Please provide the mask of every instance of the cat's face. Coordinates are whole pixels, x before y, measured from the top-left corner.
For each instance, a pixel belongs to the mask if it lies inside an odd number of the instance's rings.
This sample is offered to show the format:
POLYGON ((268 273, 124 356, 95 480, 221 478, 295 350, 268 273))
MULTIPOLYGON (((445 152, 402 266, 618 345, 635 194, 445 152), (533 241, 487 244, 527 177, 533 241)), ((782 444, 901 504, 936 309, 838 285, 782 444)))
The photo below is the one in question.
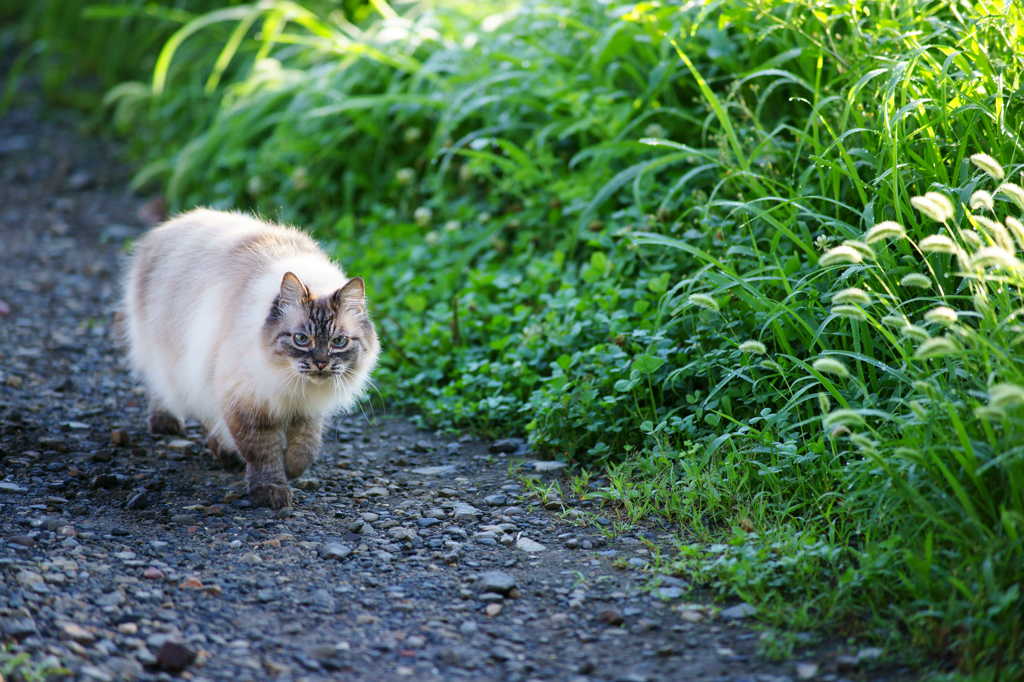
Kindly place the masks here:
POLYGON ((331 295, 313 298, 308 290, 294 274, 287 272, 282 281, 281 292, 275 300, 267 320, 267 324, 272 352, 291 367, 298 378, 316 383, 344 380, 352 377, 376 346, 377 340, 373 326, 366 313, 364 284, 361 278, 354 278, 331 295))

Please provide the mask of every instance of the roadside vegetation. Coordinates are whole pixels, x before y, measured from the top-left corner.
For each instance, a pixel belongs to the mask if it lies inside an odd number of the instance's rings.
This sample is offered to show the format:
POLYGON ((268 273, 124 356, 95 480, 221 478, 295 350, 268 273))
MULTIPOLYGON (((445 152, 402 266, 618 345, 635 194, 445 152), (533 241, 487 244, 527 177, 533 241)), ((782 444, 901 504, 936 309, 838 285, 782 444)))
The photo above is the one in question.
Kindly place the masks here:
POLYGON ((351 271, 367 278, 386 355, 377 377, 380 403, 413 411, 429 424, 529 436, 533 448, 586 470, 577 491, 607 501, 631 520, 659 514, 679 524, 684 540, 664 564, 755 605, 781 650, 791 633, 809 629, 882 642, 892 652, 980 678, 1019 679, 1024 675, 1024 319, 1024 179, 1024 8, 1007 0, 727 0, 683 3, 552 0, 405 3, 259 2, 96 3, 25 2, 12 36, 25 45, 3 103, 9 102, 22 75, 36 72, 50 97, 90 107, 99 125, 119 133, 137 165, 136 186, 161 191, 174 210, 200 204, 257 211, 268 218, 309 226, 351 271))

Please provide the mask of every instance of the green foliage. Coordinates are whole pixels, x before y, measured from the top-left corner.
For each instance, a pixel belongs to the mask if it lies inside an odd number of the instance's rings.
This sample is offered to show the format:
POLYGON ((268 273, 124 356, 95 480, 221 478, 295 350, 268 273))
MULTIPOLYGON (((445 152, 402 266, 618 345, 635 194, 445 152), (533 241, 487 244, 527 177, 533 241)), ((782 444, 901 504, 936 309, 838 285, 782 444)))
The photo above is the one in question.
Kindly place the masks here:
POLYGON ((33 661, 29 653, 18 651, 5 643, 0 649, 0 679, 7 679, 13 682, 45 682, 48 678, 66 676, 71 672, 62 667, 53 656, 41 661, 33 661))
MULTIPOLYGON (((381 1, 343 15, 317 3, 277 0, 141 21, 164 46, 144 43, 105 56, 109 71, 130 80, 110 89, 104 104, 143 165, 136 184, 160 186, 177 209, 199 204, 258 210, 268 217, 312 226, 352 272, 367 277, 386 354, 377 381, 390 404, 413 409, 434 425, 473 427, 485 433, 528 432, 533 446, 598 472, 580 489, 620 507, 629 519, 661 513, 695 534, 680 550, 678 569, 697 573, 723 592, 757 603, 764 620, 791 626, 823 625, 884 640, 904 636, 970 674, 1019 677, 1024 641, 1020 592, 1024 482, 1021 296, 1022 196, 986 176, 968 158, 982 151, 1006 164, 1008 182, 1020 184, 1024 16, 1019 5, 999 0, 846 2, 837 0, 722 0, 704 3, 424 2, 396 12, 381 1), (934 215, 950 243, 934 239, 934 215)), ((46 4, 24 22, 46 56, 76 25, 43 23, 46 4)), ((81 16, 129 11, 91 8, 81 16)))

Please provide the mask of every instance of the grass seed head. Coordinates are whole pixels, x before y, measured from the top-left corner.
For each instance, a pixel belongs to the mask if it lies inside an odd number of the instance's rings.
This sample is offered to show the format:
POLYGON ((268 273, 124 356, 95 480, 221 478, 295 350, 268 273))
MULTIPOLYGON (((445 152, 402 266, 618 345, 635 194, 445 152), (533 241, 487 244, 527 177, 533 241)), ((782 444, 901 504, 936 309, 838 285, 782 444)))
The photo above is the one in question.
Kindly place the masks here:
POLYGON ((973 411, 975 417, 981 420, 998 420, 1004 418, 1006 413, 1003 409, 990 405, 984 405, 975 408, 973 411))
POLYGON ((908 318, 902 313, 895 312, 885 315, 881 320, 882 324, 890 328, 901 329, 910 324, 908 318))
POLYGON ((689 303, 693 305, 717 312, 721 309, 717 301, 712 297, 706 294, 695 293, 690 295, 688 298, 689 303))
POLYGON ((395 176, 397 182, 401 185, 409 185, 415 178, 415 172, 412 168, 404 167, 397 170, 395 176))
POLYGON ((840 425, 835 427, 830 431, 829 436, 831 440, 837 440, 842 437, 849 436, 851 433, 850 429, 844 425, 840 425))
POLYGON ((249 178, 246 184, 246 190, 250 196, 259 196, 264 191, 264 183, 261 177, 257 175, 254 175, 249 178))
POLYGON ((748 340, 739 344, 739 349, 741 352, 760 355, 766 354, 767 350, 765 344, 759 341, 753 340, 748 340))
POLYGON ((863 434, 857 433, 850 434, 850 441, 854 443, 862 452, 876 452, 877 450, 878 442, 863 434))
POLYGON ((956 311, 946 306, 939 306, 930 310, 924 314, 925 320, 931 323, 939 324, 944 326, 948 326, 956 323, 958 319, 958 315, 956 311))
POLYGON ((929 288, 931 285, 931 281, 928 276, 921 273, 913 272, 915 273, 909 273, 900 280, 900 284, 905 287, 924 288, 929 288))
POLYGON ((919 247, 923 252, 930 253, 940 253, 955 254, 957 251, 957 246, 948 236, 941 234, 934 234, 926 237, 919 242, 919 247))
POLYGON ((961 229, 960 234, 961 238, 966 245, 970 248, 976 249, 981 247, 985 244, 981 237, 976 231, 969 229, 961 229))
POLYGON ((650 138, 665 138, 666 134, 665 128, 659 124, 655 123, 651 123, 644 128, 644 136, 650 138))
POLYGON ((952 203, 947 196, 938 192, 927 192, 925 195, 913 197, 911 203, 913 207, 933 220, 937 222, 944 223, 950 220, 954 214, 954 208, 952 203))
POLYGON ((833 265, 844 264, 854 264, 862 262, 864 258, 861 252, 849 246, 843 245, 832 248, 820 257, 819 261, 819 265, 824 267, 833 265))
POLYGON ((925 341, 929 339, 929 335, 926 329, 916 325, 908 324, 900 329, 901 336, 920 341, 925 341))
POLYGON ((1024 224, 1017 218, 1013 216, 1006 216, 1004 220, 1007 228, 1012 234, 1016 242, 1016 249, 1024 251, 1024 224))
POLYGON ((845 364, 841 361, 834 358, 824 357, 816 360, 812 363, 812 367, 821 374, 830 374, 842 378, 850 377, 850 373, 845 364))
POLYGON ((981 210, 994 211, 994 200, 992 195, 990 192, 983 190, 976 190, 971 196, 969 202, 971 210, 981 210))
POLYGON ((1015 183, 1005 182, 1000 185, 995 192, 998 194, 1002 194, 1013 201, 1020 209, 1024 209, 1024 189, 1015 183))
POLYGON ((1001 383, 992 385, 989 389, 989 405, 1001 409, 1013 406, 1024 404, 1024 387, 1011 383, 1001 383))
POLYGON ((433 217, 432 211, 429 207, 421 206, 414 210, 413 216, 415 223, 421 227, 429 225, 433 217))
POLYGON ((299 166, 294 168, 290 175, 291 182, 294 188, 299 191, 303 191, 309 187, 309 181, 308 170, 303 166, 299 166))
POLYGON ((972 214, 971 219, 982 228, 989 237, 992 242, 999 246, 1012 252, 1015 248, 1013 241, 1010 234, 1001 222, 989 218, 985 216, 972 214))
POLYGON ((990 246, 978 250, 971 258, 971 266, 978 268, 984 268, 991 267, 1012 270, 1020 269, 1022 264, 1011 252, 1001 247, 995 246, 990 246))
POLYGON ((836 426, 852 426, 865 426, 865 421, 862 415, 853 409, 845 408, 841 408, 830 412, 822 418, 822 422, 823 426, 830 429, 836 426))
POLYGON ((906 236, 905 230, 900 224, 893 221, 884 221, 870 228, 865 235, 864 241, 869 244, 889 239, 900 239, 906 236))
POLYGON ((853 249, 861 253, 862 257, 866 259, 874 259, 875 255, 874 251, 870 245, 863 241, 857 240, 843 240, 842 245, 853 249))
POLYGON ((839 291, 832 296, 832 304, 855 304, 865 306, 870 305, 871 301, 870 295, 862 289, 855 287, 851 287, 839 291))
POLYGON ((956 342, 951 338, 943 336, 928 339, 923 341, 915 352, 914 357, 921 359, 936 358, 951 354, 957 353, 960 349, 956 342))
POLYGON ((984 153, 975 153, 970 158, 971 162, 977 167, 991 176, 994 180, 1001 180, 1005 177, 1005 173, 999 162, 989 155, 984 153))
POLYGON ((864 321, 867 319, 867 315, 863 309, 857 305, 843 304, 845 305, 833 305, 830 311, 832 315, 860 321, 864 321))

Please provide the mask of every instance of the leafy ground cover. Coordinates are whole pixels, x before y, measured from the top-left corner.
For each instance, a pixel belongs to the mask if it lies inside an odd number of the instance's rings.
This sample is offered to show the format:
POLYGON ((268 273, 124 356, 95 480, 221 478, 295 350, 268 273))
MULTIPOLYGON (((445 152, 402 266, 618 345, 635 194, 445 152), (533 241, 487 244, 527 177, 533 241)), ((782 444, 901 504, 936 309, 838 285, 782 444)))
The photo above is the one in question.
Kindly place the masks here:
POLYGON ((389 5, 379 0, 341 10, 328 2, 182 3, 159 10, 142 3, 76 3, 82 12, 55 11, 56 3, 30 3, 16 30, 35 47, 22 62, 40 65, 58 94, 86 73, 111 86, 99 106, 140 163, 138 186, 159 186, 174 207, 238 207, 309 226, 371 287, 387 356, 378 378, 384 402, 414 410, 433 425, 470 426, 484 433, 528 432, 534 448, 579 465, 578 493, 605 498, 630 518, 666 514, 689 532, 666 564, 758 605, 765 622, 778 628, 766 649, 786 649, 787 633, 812 627, 914 647, 965 673, 1011 679, 1022 674, 1024 609, 1020 589, 1024 552, 1024 366, 1020 355, 1024 235, 1021 177, 1024 9, 1000 0, 847 2, 838 0, 600 3, 582 0, 389 5), (84 25, 108 39, 60 52, 84 25))

